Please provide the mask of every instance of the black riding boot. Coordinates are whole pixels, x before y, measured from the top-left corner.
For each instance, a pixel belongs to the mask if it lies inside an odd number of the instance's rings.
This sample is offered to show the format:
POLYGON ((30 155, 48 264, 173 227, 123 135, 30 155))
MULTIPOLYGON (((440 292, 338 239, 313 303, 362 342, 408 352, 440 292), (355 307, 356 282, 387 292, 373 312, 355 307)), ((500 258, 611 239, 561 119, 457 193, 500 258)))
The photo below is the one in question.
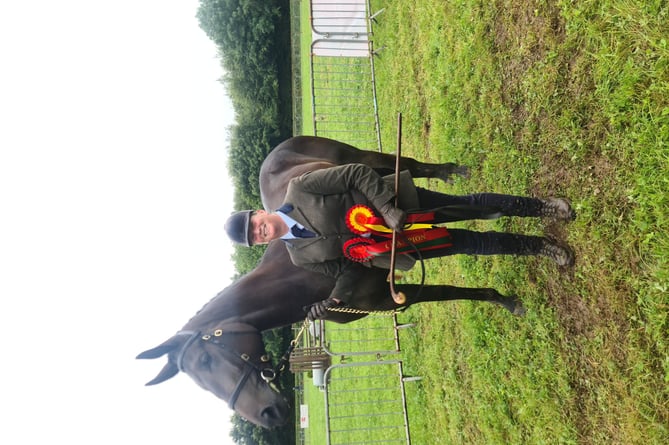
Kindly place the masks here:
POLYGON ((549 258, 561 266, 567 266, 574 263, 574 255, 570 248, 544 237, 524 235, 489 231, 490 232, 478 232, 461 229, 449 229, 453 246, 420 253, 422 258, 426 259, 457 254, 484 255, 539 255, 549 258))
MULTIPOLYGON (((426 209, 444 208, 448 210, 453 208, 461 210, 465 216, 468 209, 479 209, 485 214, 478 217, 485 218, 507 216, 534 217, 549 217, 564 220, 573 220, 575 215, 568 201, 560 198, 552 198, 544 199, 492 193, 480 193, 460 196, 444 194, 417 187, 419 201, 421 208, 426 209)), ((450 218, 443 221, 454 221, 455 219, 450 218)))

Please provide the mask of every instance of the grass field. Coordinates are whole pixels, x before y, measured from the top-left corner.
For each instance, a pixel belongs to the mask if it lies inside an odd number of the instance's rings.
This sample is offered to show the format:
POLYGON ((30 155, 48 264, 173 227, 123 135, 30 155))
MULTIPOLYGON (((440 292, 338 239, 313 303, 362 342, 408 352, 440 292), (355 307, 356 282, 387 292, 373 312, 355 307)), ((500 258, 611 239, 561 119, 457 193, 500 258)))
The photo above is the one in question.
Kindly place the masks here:
POLYGON ((462 257, 429 261, 427 282, 496 288, 505 293, 518 293, 528 310, 525 317, 514 318, 496 307, 474 303, 428 304, 411 308, 403 317, 419 324, 402 338, 408 372, 425 377, 409 391, 412 441, 417 444, 538 444, 569 443, 594 444, 669 444, 669 253, 669 45, 669 8, 666 1, 504 1, 484 2, 428 0, 415 1, 372 1, 375 8, 386 7, 375 28, 375 46, 386 46, 376 63, 384 146, 394 147, 396 113, 403 112, 403 153, 425 160, 458 162, 472 167, 472 178, 447 185, 430 182, 428 186, 452 193, 487 191, 542 196, 568 196, 580 215, 568 226, 514 219, 465 224, 476 229, 548 233, 568 241, 577 252, 577 264, 572 270, 562 270, 538 258, 462 257))

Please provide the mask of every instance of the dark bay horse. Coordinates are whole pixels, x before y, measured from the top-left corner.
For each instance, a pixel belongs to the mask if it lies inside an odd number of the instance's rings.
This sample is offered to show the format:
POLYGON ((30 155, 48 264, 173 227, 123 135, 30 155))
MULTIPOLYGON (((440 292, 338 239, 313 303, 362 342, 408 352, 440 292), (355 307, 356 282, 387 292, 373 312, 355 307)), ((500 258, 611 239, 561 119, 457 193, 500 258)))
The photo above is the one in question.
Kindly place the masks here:
MULTIPOLYGON (((268 247, 257 267, 221 291, 182 327, 179 332, 160 345, 142 353, 136 358, 153 359, 167 354, 168 362, 148 386, 160 383, 183 371, 201 387, 228 402, 230 407, 251 422, 266 428, 282 425, 290 418, 291 410, 284 398, 265 381, 271 371, 260 335, 261 331, 295 323, 305 319, 304 308, 328 296, 334 285, 333 279, 295 267, 291 262, 282 241, 273 241, 268 247)), ((349 163, 364 163, 385 174, 394 171, 395 158, 391 155, 359 150, 351 146, 332 140, 314 137, 294 137, 280 144, 268 156, 261 167, 260 181, 263 204, 268 211, 280 207, 289 180, 308 171, 349 163)), ((418 292, 419 285, 399 284, 395 288, 407 295, 407 305, 423 302, 462 299, 486 301, 501 305, 514 314, 523 309, 516 297, 505 297, 492 288, 462 288, 444 285, 426 285, 418 292)), ((368 310, 386 310, 398 307, 390 297, 386 270, 370 268, 367 279, 360 284, 356 301, 358 308, 368 310)), ((403 157, 400 168, 410 170, 414 177, 433 177, 448 181, 452 174, 466 174, 466 169, 455 164, 430 164, 403 157)), ((338 322, 347 322, 357 319, 362 315, 335 313, 327 319, 338 322)))

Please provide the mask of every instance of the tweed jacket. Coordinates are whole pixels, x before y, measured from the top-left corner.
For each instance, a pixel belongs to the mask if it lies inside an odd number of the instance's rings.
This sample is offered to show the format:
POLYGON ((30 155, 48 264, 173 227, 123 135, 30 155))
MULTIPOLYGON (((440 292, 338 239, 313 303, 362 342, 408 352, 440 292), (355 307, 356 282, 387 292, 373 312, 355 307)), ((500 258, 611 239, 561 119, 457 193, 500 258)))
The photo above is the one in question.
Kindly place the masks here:
MULTIPOLYGON (((287 240, 286 244, 291 260, 295 265, 336 278, 336 284, 331 296, 347 302, 352 298, 358 281, 364 276, 366 267, 345 258, 343 252, 343 245, 347 240, 359 236, 351 232, 345 222, 345 215, 353 205, 362 204, 369 206, 380 216, 378 209, 394 198, 394 175, 382 177, 371 168, 362 164, 349 164, 310 172, 293 179, 289 183, 282 208, 289 216, 317 235, 313 238, 287 240)), ((408 210, 418 208, 418 196, 409 171, 404 171, 400 175, 399 202, 401 209, 408 210)), ((408 255, 397 255, 396 268, 406 270, 411 268, 416 261, 408 255)), ((386 257, 380 257, 369 263, 362 263, 366 266, 388 268, 390 260, 386 257)))

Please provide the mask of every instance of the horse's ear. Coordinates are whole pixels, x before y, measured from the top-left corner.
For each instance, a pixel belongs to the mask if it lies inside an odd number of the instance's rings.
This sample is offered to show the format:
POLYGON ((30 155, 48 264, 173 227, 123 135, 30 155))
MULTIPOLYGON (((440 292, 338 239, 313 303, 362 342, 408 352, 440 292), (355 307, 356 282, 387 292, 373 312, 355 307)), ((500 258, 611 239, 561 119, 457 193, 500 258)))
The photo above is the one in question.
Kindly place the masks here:
POLYGON ((174 363, 168 362, 154 379, 146 383, 145 386, 150 386, 158 384, 163 382, 171 378, 179 372, 178 367, 174 363))
POLYGON ((180 346, 179 342, 173 337, 160 345, 151 349, 145 351, 139 354, 135 359, 154 359, 166 354, 170 352, 180 346))
MULTIPOLYGON (((178 336, 174 336, 169 339, 158 346, 140 353, 136 358, 139 359, 155 359, 171 352, 172 351, 181 347, 183 343, 178 336)), ((168 360, 168 362, 154 379, 147 383, 146 386, 149 386, 157 384, 169 379, 179 372, 178 366, 173 362, 168 360)))

